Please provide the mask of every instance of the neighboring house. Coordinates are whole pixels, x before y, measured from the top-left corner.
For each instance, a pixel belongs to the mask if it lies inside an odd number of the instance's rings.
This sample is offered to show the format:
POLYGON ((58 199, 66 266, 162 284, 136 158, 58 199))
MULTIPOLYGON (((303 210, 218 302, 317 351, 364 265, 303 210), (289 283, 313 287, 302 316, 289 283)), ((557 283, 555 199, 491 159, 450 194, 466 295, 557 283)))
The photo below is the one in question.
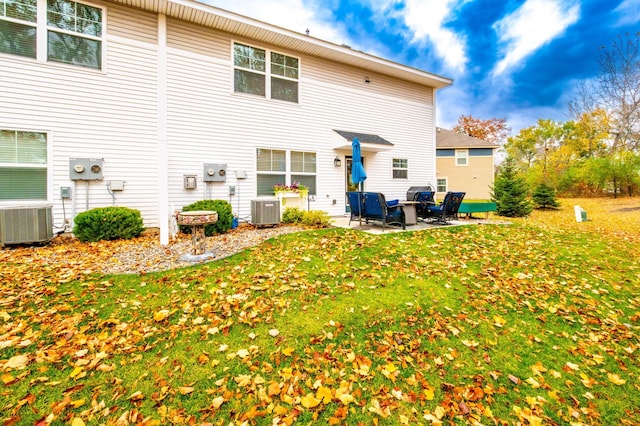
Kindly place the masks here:
POLYGON ((436 167, 437 177, 436 186, 437 194, 441 199, 447 191, 461 191, 466 192, 465 199, 478 199, 487 200, 491 198, 491 187, 494 181, 494 158, 495 152, 499 145, 485 141, 481 139, 441 128, 437 128, 436 137, 436 167))
POLYGON ((250 220, 251 200, 273 197, 272 185, 302 182, 310 188, 309 207, 337 215, 345 213, 345 192, 348 188, 352 137, 358 136, 362 144, 367 190, 385 192, 390 197, 403 197, 408 187, 435 182, 435 115, 437 90, 453 83, 449 79, 190 0, 113 0, 109 1, 11 0, 0 5, 0 206, 52 204, 53 222, 59 229, 81 211, 97 207, 117 205, 140 209, 146 227, 159 227, 161 243, 168 243, 170 214, 186 205, 205 198, 229 200, 237 217, 250 220))

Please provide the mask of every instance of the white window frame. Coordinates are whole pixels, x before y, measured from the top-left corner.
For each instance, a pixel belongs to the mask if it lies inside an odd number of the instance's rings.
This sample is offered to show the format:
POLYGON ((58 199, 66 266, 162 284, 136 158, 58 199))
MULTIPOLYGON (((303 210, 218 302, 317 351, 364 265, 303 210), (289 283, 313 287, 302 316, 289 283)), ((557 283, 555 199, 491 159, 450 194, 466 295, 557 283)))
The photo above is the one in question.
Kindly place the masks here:
MULTIPOLYGON (((317 161, 318 157, 316 152, 310 151, 289 150, 285 149, 259 147, 256 150, 256 167, 257 181, 260 175, 278 176, 281 184, 289 186, 296 182, 300 182, 294 176, 312 177, 314 180, 314 185, 309 188, 310 189, 309 193, 313 195, 317 192, 317 161), (285 170, 274 170, 272 166, 269 170, 260 170, 258 166, 258 153, 261 151, 271 151, 284 152, 285 170), (297 153, 308 154, 313 154, 315 158, 315 161, 312 168, 314 170, 304 170, 304 160, 303 163, 303 171, 293 171, 292 156, 293 152, 297 153)), ((271 191, 260 190, 260 185, 256 184, 256 190, 257 196, 264 196, 273 195, 271 191)))
POLYGON ((288 181, 290 186, 295 181, 299 182, 299 180, 295 179, 294 180, 294 176, 299 176, 313 179, 313 185, 307 185, 309 188, 309 194, 315 195, 317 191, 317 153, 312 151, 304 151, 292 150, 288 152, 289 159, 288 163, 289 167, 288 181), (298 153, 303 155, 303 167, 303 171, 293 171, 293 163, 292 159, 293 153, 298 153), (313 155, 313 170, 309 170, 305 167, 308 163, 304 158, 307 155, 313 155))
POLYGON ((101 10, 101 21, 100 19, 101 31, 100 36, 96 36, 48 25, 48 7, 47 0, 37 0, 36 7, 36 14, 37 18, 36 22, 25 21, 19 19, 0 16, 0 20, 33 27, 36 29, 36 53, 35 58, 30 56, 8 53, 0 53, 0 55, 9 55, 13 58, 21 58, 27 60, 35 60, 42 63, 53 64, 60 66, 70 66, 90 71, 97 71, 104 72, 106 67, 106 58, 107 10, 105 6, 86 1, 66 0, 75 3, 101 10), (48 60, 49 42, 49 32, 54 32, 60 34, 92 40, 100 43, 99 52, 100 50, 99 66, 95 67, 76 63, 70 63, 57 60, 48 60))
POLYGON ((2 162, 0 158, 0 168, 5 168, 9 169, 13 168, 28 169, 36 169, 45 170, 45 179, 44 198, 0 199, 0 205, 13 205, 17 202, 38 202, 49 201, 51 194, 51 183, 53 175, 51 166, 52 152, 52 138, 50 132, 41 130, 30 129, 0 128, 1 131, 36 133, 44 135, 46 146, 46 157, 44 163, 28 163, 8 162, 2 162))
POLYGON ((260 147, 256 149, 256 168, 255 166, 256 174, 256 192, 258 196, 273 195, 273 192, 265 191, 261 192, 260 186, 259 184, 260 176, 274 176, 278 178, 279 183, 286 184, 287 180, 287 151, 283 149, 269 148, 264 148, 260 147), (284 170, 278 170, 273 168, 273 151, 278 152, 283 152, 285 156, 284 159, 284 170), (268 169, 261 169, 259 166, 259 157, 260 151, 269 151, 271 155, 270 166, 268 169))
POLYGON ((232 78, 232 90, 234 94, 260 97, 276 101, 286 102, 292 104, 300 104, 300 86, 301 60, 299 57, 240 41, 232 41, 231 46, 232 78), (236 65, 235 54, 235 49, 236 45, 246 46, 247 47, 264 51, 265 55, 265 70, 263 71, 236 65), (264 95, 260 94, 254 94, 247 92, 236 90, 235 81, 236 70, 264 76, 264 95), (293 78, 288 76, 272 73, 272 54, 281 55, 287 58, 295 59, 297 62, 297 78, 293 78), (284 81, 295 82, 297 90, 295 100, 277 98, 273 98, 272 93, 272 83, 274 79, 284 81))
POLYGON ((469 162, 469 151, 466 149, 456 149, 455 152, 455 165, 458 166, 468 166, 469 162))
POLYGON ((392 179, 408 179, 408 159, 404 158, 392 158, 392 179), (404 174, 404 176, 397 176, 397 174, 404 174))
MULTIPOLYGON (((47 0, 39 0, 38 6, 40 10, 40 4, 44 2, 45 8, 45 15, 44 25, 46 25, 46 37, 43 42, 46 43, 46 61, 52 63, 57 63, 97 70, 102 70, 104 61, 104 48, 106 28, 105 23, 106 9, 102 6, 98 6, 87 2, 74 0, 58 0, 60 1, 72 3, 86 6, 100 10, 100 35, 98 36, 68 29, 57 27, 49 24, 48 16, 49 12, 47 0), (99 48, 100 52, 99 62, 97 67, 76 63, 63 61, 59 60, 49 59, 49 33, 54 33, 94 41, 100 44, 99 48)), ((74 15, 76 25, 79 19, 78 15, 74 15)))
POLYGON ((444 177, 446 178, 437 178, 436 181, 436 192, 439 193, 446 193, 448 190, 448 178, 444 177), (441 181, 445 182, 444 183, 444 190, 441 190, 441 185, 442 187, 441 181))
POLYGON ((35 20, 36 21, 31 21, 18 18, 14 17, 7 16, 6 9, 2 11, 2 14, 0 14, 0 21, 14 24, 26 27, 32 27, 35 31, 35 56, 31 56, 23 55, 16 53, 12 53, 4 52, 0 53, 1 54, 33 59, 37 58, 38 52, 38 41, 39 37, 38 32, 38 4, 36 1, 35 20))

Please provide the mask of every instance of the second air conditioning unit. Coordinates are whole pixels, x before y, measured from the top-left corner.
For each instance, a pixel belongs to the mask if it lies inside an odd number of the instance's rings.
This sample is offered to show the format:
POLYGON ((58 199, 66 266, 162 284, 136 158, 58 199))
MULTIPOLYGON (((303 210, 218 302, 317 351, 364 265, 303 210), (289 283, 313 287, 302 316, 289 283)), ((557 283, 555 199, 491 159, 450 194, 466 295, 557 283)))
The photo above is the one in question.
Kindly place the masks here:
POLYGON ((279 200, 251 200, 251 218, 252 224, 259 226, 262 225, 274 225, 280 223, 280 204, 279 200))

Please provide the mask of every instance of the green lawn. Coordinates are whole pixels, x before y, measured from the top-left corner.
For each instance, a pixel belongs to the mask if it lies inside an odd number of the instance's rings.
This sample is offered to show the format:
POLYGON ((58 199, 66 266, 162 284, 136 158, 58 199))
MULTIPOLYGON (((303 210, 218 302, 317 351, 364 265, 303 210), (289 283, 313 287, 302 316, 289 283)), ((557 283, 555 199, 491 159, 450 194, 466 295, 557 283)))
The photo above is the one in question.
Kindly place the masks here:
POLYGON ((640 315, 640 240, 633 209, 617 216, 609 214, 616 206, 585 203, 591 221, 576 225, 571 207, 576 200, 564 200, 562 210, 539 212, 510 224, 449 227, 377 236, 344 229, 316 230, 282 236, 230 258, 198 267, 146 275, 98 276, 74 282, 64 268, 21 262, 0 265, 0 372, 0 419, 6 424, 166 424, 275 425, 311 423, 356 425, 439 424, 640 424, 640 366, 638 362, 640 315))

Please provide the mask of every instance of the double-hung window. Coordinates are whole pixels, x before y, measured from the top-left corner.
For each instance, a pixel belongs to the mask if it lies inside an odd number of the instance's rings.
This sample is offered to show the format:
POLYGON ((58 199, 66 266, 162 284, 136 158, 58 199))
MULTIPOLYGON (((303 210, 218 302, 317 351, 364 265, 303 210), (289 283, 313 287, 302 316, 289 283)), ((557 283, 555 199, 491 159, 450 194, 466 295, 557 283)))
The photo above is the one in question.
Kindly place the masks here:
POLYGON ((299 60, 293 57, 238 43, 234 43, 233 55, 234 73, 234 91, 297 103, 298 97, 299 60))
POLYGON ((296 183, 305 185, 309 190, 309 194, 316 194, 316 153, 312 152, 292 151, 278 150, 262 148, 258 148, 256 156, 257 164, 257 195, 274 195, 273 187, 276 185, 289 186, 296 183))
POLYGON ((47 134, 38 132, 9 130, 0 129, 0 200, 47 200, 47 134))
POLYGON ((23 56, 36 59, 37 47, 37 0, 0 0, 0 53, 5 53, 23 56))
POLYGON ((58 62, 96 69, 102 69, 103 32, 104 34, 103 9, 70 0, 0 0, 0 52, 33 58, 42 61, 58 62), (46 9, 46 22, 38 22, 38 8, 46 9), (38 44, 46 44, 41 51, 46 53, 46 57, 38 57, 38 44), (39 25, 46 36, 39 39, 37 35, 39 25))
POLYGON ((100 69, 102 61, 102 9, 69 0, 47 0, 47 60, 55 62, 59 62, 92 68, 100 69))
POLYGON ((273 186, 278 185, 285 185, 286 179, 286 151, 282 150, 277 150, 258 148, 257 151, 257 195, 274 195, 273 186))
POLYGON ((408 159, 404 159, 394 158, 392 161, 393 175, 393 179, 408 179, 408 159))
POLYGON ((443 193, 447 192, 447 187, 448 187, 447 183, 447 178, 438 178, 437 181, 437 189, 436 189, 438 193, 443 193))
POLYGON ((292 151, 290 154, 291 175, 290 177, 291 183, 297 182, 305 185, 309 190, 309 194, 316 194, 316 153, 312 152, 306 152, 292 151))
POLYGON ((467 166, 468 164, 468 150, 455 150, 455 162, 456 166, 467 166))

